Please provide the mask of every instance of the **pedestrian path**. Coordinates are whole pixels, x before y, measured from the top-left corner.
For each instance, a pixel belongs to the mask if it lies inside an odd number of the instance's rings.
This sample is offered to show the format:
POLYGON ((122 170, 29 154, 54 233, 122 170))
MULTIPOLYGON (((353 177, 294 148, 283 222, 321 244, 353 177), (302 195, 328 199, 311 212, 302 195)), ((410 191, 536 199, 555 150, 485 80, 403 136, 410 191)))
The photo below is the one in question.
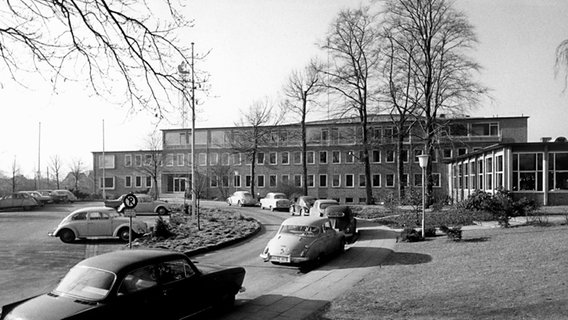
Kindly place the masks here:
POLYGON ((384 227, 370 223, 362 222, 359 230, 360 234, 359 238, 355 243, 348 246, 345 252, 341 255, 294 281, 252 300, 239 302, 233 311, 220 319, 227 320, 237 320, 274 319, 278 320, 307 319, 326 307, 331 301, 351 288, 369 273, 380 267, 387 257, 393 251, 398 233, 384 227))

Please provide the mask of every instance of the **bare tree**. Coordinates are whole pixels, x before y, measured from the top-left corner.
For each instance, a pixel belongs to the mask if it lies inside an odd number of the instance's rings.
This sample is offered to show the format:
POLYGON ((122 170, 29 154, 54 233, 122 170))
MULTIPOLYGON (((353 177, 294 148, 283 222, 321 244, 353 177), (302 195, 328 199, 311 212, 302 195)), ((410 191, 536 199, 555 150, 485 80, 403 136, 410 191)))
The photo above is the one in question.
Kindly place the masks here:
POLYGON ((142 166, 138 167, 137 166, 137 170, 144 174, 151 177, 153 186, 153 199, 157 199, 159 197, 160 193, 158 182, 158 177, 160 176, 163 160, 162 142, 162 138, 158 131, 154 131, 154 132, 148 135, 146 139, 146 150, 144 157, 142 166))
POLYGON ((332 60, 327 67, 321 70, 323 74, 322 79, 324 86, 340 97, 338 101, 345 102, 337 107, 335 116, 340 117, 353 114, 357 115, 360 121, 362 153, 360 161, 364 163, 366 194, 366 204, 374 204, 371 181, 371 170, 369 154, 369 114, 372 107, 371 103, 378 93, 378 68, 380 61, 380 52, 378 44, 380 38, 377 15, 372 14, 369 7, 362 7, 356 10, 350 9, 341 11, 329 30, 324 43, 321 47, 329 52, 332 60))
MULTIPOLYGON (((391 24, 391 30, 398 47, 405 56, 411 58, 411 67, 413 74, 416 94, 422 98, 417 102, 423 126, 424 153, 430 155, 430 163, 433 157, 435 139, 442 129, 438 120, 440 113, 454 113, 475 106, 483 95, 487 93, 487 88, 474 81, 473 73, 479 71, 481 67, 474 61, 466 55, 467 51, 473 48, 477 41, 473 28, 464 14, 454 9, 451 2, 444 0, 390 0, 385 3, 386 15, 391 24)), ((432 191, 431 163, 427 169, 427 188, 430 204, 432 191)))
POLYGON ((11 168, 11 176, 12 192, 16 192, 17 188, 17 185, 20 174, 20 168, 17 162, 16 157, 14 157, 11 168))
POLYGON ((57 155, 51 157, 49 169, 53 170, 52 171, 52 174, 55 180, 56 185, 56 189, 60 189, 60 176, 62 167, 62 163, 60 157, 57 155))
MULTIPOLYGON (((415 53, 416 47, 414 43, 407 43, 402 39, 397 38, 398 35, 391 32, 393 25, 396 26, 397 21, 390 21, 387 19, 383 28, 384 46, 383 54, 384 62, 382 67, 384 84, 385 87, 384 92, 386 104, 391 106, 389 112, 391 120, 394 126, 393 138, 396 139, 395 143, 397 172, 396 177, 397 197, 399 202, 404 198, 404 187, 402 179, 404 175, 404 157, 403 148, 404 140, 412 134, 416 116, 419 101, 421 98, 421 93, 416 90, 415 68, 413 67, 412 60, 415 53)), ((389 140, 392 137, 384 137, 389 140)), ((381 144, 382 140, 377 142, 381 144)))
POLYGON ((284 94, 287 99, 284 104, 285 110, 290 112, 300 120, 300 130, 302 154, 303 176, 303 191, 304 195, 308 195, 308 189, 307 156, 306 119, 309 113, 314 109, 318 107, 316 100, 314 98, 325 89, 321 86, 320 73, 317 71, 322 68, 316 60, 312 60, 308 66, 304 70, 292 72, 284 88, 284 94))
POLYGON ((232 169, 230 165, 226 165, 219 163, 211 167, 213 175, 214 176, 209 179, 213 179, 211 186, 216 186, 220 193, 222 199, 226 199, 229 195, 229 178, 231 170, 232 169))
POLYGON ((265 146, 269 143, 273 127, 282 121, 282 115, 278 115, 274 110, 275 109, 269 99, 265 98, 264 100, 258 100, 253 103, 250 108, 235 125, 237 127, 230 138, 230 142, 232 149, 245 155, 247 160, 251 163, 251 193, 255 196, 255 191, 256 163, 260 148, 265 146))
POLYGON ((560 72, 563 76, 564 84, 564 91, 568 85, 568 39, 563 41, 557 46, 555 54, 555 59, 554 72, 556 77, 560 72))
MULTIPOLYGON (((83 161, 79 159, 74 159, 70 167, 70 173, 74 178, 74 192, 78 191, 79 183, 81 176, 85 170, 83 161)), ((105 165, 107 164, 102 164, 105 165)))
POLYGON ((5 66, 4 70, 15 81, 24 85, 25 76, 38 74, 50 81, 55 90, 62 81, 75 80, 84 81, 93 93, 107 98, 120 97, 119 103, 128 104, 132 110, 146 109, 159 118, 179 103, 174 103, 181 92, 186 101, 190 101, 189 93, 184 89, 183 80, 176 69, 180 61, 190 62, 189 48, 181 46, 176 36, 192 26, 192 20, 185 19, 178 11, 181 4, 175 1, 89 0, 16 0, 4 2, 0 7, 0 62, 5 66))

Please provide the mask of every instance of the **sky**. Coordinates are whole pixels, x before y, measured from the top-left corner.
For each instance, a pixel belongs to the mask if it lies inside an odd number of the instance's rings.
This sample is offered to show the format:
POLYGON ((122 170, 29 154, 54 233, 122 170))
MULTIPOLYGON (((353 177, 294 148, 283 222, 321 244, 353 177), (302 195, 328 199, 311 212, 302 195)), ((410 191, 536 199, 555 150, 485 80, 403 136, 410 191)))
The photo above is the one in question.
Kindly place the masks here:
MULTIPOLYGON (((210 92, 208 96, 196 96, 200 102, 196 116, 196 127, 230 127, 253 102, 265 98, 276 99, 291 72, 304 67, 312 57, 323 54, 318 47, 331 23, 341 9, 358 7, 369 1, 353 0, 186 0, 185 16, 194 19, 195 26, 183 38, 189 43, 194 41, 196 54, 210 52, 205 60, 195 66, 210 73, 210 92)), ((568 111, 568 91, 564 92, 563 79, 554 76, 554 56, 557 45, 568 37, 568 0, 456 0, 454 6, 465 13, 476 32, 479 42, 471 56, 483 67, 478 80, 490 89, 491 100, 470 111, 471 116, 529 116, 529 141, 538 141, 542 137, 568 136, 568 127, 564 125, 563 117, 568 111)), ((3 112, 0 118, 0 172, 9 175, 14 161, 24 176, 33 177, 38 165, 43 176, 52 158, 57 155, 63 162, 63 171, 67 171, 73 162, 82 161, 87 169, 92 169, 92 152, 103 150, 110 151, 146 149, 148 135, 157 129, 178 128, 182 125, 181 116, 172 114, 166 121, 157 124, 151 115, 143 113, 131 114, 128 110, 85 92, 82 85, 67 83, 55 95, 47 84, 35 80, 26 88, 4 81, 0 85, 0 104, 3 112)))

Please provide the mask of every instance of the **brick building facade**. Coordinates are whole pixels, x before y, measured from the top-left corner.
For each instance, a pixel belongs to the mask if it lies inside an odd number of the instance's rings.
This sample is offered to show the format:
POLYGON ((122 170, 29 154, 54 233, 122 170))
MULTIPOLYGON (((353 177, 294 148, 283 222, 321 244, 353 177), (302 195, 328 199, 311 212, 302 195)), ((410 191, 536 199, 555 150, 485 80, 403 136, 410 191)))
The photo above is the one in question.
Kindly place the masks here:
MULTIPOLYGON (((163 149, 158 151, 148 150, 105 152, 106 161, 102 162, 102 152, 93 152, 94 173, 96 178, 95 192, 101 193, 103 163, 105 163, 105 184, 107 196, 111 197, 130 192, 154 192, 156 185, 160 195, 183 196, 190 183, 191 163, 191 128, 163 129, 163 149), (156 171, 148 170, 155 165, 156 171)), ((365 192, 364 166, 360 160, 361 150, 361 128, 356 118, 337 120, 307 122, 308 193, 319 198, 334 198, 343 203, 362 203, 366 201, 365 192)), ((527 143, 527 117, 464 117, 440 118, 443 123, 443 130, 437 139, 432 164, 432 178, 435 197, 443 197, 450 194, 447 169, 444 161, 500 143, 527 143)), ((197 189, 202 197, 208 199, 222 199, 236 190, 250 190, 252 181, 250 160, 244 154, 236 151, 231 141, 236 131, 247 129, 238 127, 200 128, 195 130, 195 161, 197 189)), ((299 125, 281 125, 264 128, 270 130, 270 138, 258 150, 254 180, 255 192, 262 196, 271 191, 282 191, 293 197, 301 191, 303 180, 301 141, 298 137, 299 125)), ((371 135, 370 153, 372 190, 375 201, 381 201, 395 191, 397 155, 395 145, 396 130, 389 116, 377 115, 370 120, 371 135)), ((403 152, 404 175, 400 180, 409 188, 421 187, 421 170, 416 156, 422 153, 424 146, 420 138, 422 134, 418 126, 404 139, 403 152)))

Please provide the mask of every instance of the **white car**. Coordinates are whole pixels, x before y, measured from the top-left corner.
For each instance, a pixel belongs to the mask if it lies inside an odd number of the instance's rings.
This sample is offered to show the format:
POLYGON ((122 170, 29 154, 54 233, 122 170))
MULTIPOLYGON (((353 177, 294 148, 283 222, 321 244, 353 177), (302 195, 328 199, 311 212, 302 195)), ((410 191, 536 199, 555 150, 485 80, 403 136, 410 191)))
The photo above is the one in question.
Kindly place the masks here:
POLYGON ((309 215, 313 217, 323 217, 325 212, 325 209, 330 206, 336 205, 340 205, 339 204, 336 200, 330 199, 320 199, 315 201, 312 207, 309 212, 309 215))
POLYGON ((257 205, 257 201, 250 192, 246 191, 236 191, 229 197, 226 200, 230 207, 232 205, 243 206, 255 206, 257 205))
POLYGON ((317 217, 292 217, 284 221, 281 225, 277 233, 269 242, 260 255, 265 262, 269 261, 275 264, 283 263, 290 264, 303 264, 309 262, 321 262, 324 258, 344 251, 345 243, 345 238, 343 233, 337 231, 332 227, 330 219, 317 217))
MULTIPOLYGON (((107 237, 119 238, 124 241, 128 241, 130 233, 130 219, 119 214, 115 209, 107 207, 89 207, 76 210, 63 219, 53 232, 48 232, 48 236, 59 237, 62 242, 69 243, 78 238, 107 237)), ((144 221, 133 218, 132 221, 132 230, 134 236, 142 235, 148 232, 148 226, 144 221)))
POLYGON ((276 193, 270 192, 272 193, 267 193, 266 197, 262 198, 260 201, 260 209, 269 209, 270 211, 279 210, 289 210, 291 203, 284 193, 276 193))

